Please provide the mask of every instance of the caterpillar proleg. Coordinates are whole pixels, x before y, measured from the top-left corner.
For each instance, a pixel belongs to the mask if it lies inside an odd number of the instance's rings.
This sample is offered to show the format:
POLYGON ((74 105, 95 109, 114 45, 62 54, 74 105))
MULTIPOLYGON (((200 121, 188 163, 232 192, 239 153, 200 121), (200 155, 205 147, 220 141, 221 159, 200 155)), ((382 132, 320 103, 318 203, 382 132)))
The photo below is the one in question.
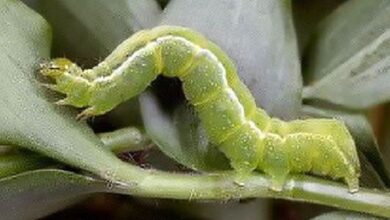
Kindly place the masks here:
POLYGON ((79 66, 64 58, 58 58, 43 64, 40 73, 53 79, 55 83, 47 86, 67 96, 57 103, 86 109, 77 117, 87 117, 106 113, 122 102, 141 93, 159 74, 169 77, 177 77, 182 81, 185 97, 197 112, 209 138, 229 159, 234 170, 242 177, 255 170, 261 171, 272 178, 271 189, 281 190, 289 174, 294 173, 309 173, 343 180, 348 186, 351 192, 357 191, 359 187, 360 166, 354 142, 343 122, 332 119, 313 119, 285 122, 278 119, 269 117, 265 111, 257 107, 251 93, 239 78, 234 64, 220 48, 195 31, 183 27, 161 26, 156 28, 139 32, 123 42, 104 60, 92 69, 82 70, 79 66))

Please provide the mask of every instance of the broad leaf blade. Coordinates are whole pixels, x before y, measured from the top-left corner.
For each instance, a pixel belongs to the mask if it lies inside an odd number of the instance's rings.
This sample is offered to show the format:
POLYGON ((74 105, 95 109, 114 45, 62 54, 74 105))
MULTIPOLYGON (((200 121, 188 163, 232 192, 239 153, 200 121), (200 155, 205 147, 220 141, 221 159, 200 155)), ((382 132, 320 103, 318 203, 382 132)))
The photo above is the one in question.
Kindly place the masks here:
POLYGON ((358 113, 351 113, 343 111, 334 110, 309 106, 304 106, 302 113, 305 116, 327 118, 335 118, 344 121, 355 140, 356 145, 360 155, 360 160, 362 168, 362 180, 368 180, 363 183, 367 186, 378 187, 384 186, 390 187, 390 180, 389 173, 386 169, 374 135, 371 127, 369 123, 366 118, 362 115, 358 113))
POLYGON ((0 33, 0 46, 1 50, 0 59, 0 144, 14 145, 27 148, 81 169, 87 170, 115 182, 132 176, 127 165, 102 146, 102 143, 86 124, 75 120, 75 114, 67 108, 55 106, 37 82, 36 69, 40 61, 49 57, 50 34, 48 25, 42 18, 18 1, 8 0, 0 0, 0 18, 2 29, 0 33))
POLYGON ((83 64, 95 64, 98 60, 103 58, 107 55, 120 43, 136 31, 152 26, 156 23, 160 12, 158 5, 152 0, 145 0, 141 1, 133 0, 122 0, 113 2, 102 0, 85 0, 81 1, 75 0, 60 0, 56 1, 46 0, 38 0, 37 7, 38 11, 46 18, 53 27, 54 37, 54 45, 53 43, 54 56, 67 56, 83 64))
POLYGON ((0 155, 0 178, 2 178, 8 176, 17 174, 25 171, 32 170, 49 166, 50 165, 55 164, 51 161, 45 157, 36 154, 31 152, 19 152, 15 151, 17 152, 9 152, 5 154, 0 155))
POLYGON ((106 186, 104 182, 90 177, 80 175, 70 172, 59 170, 50 169, 46 170, 42 170, 30 171, 6 178, 0 179, 0 205, 1 219, 5 220, 28 219, 37 219, 64 208, 69 205, 92 193, 104 191, 106 186))
POLYGON ((374 105, 385 102, 390 101, 390 21, 390 2, 386 0, 381 0, 365 1, 353 0, 346 3, 327 18, 323 22, 318 31, 309 61, 308 77, 314 80, 313 84, 304 89, 304 97, 308 99, 320 99, 350 108, 358 109, 367 108, 374 105))
POLYGON ((329 0, 325 1, 321 0, 302 0, 298 1, 292 1, 293 7, 293 14, 295 26, 296 26, 298 42, 301 54, 304 53, 312 36, 314 33, 319 22, 322 20, 341 4, 347 0, 329 0))
POLYGON ((222 1, 218 0, 192 0, 186 1, 172 0, 166 8, 162 20, 162 24, 187 26, 199 31, 226 51, 236 64, 240 76, 253 93, 258 105, 262 106, 271 115, 287 119, 297 118, 300 108, 301 102, 301 91, 302 85, 296 38, 291 15, 291 6, 289 0, 257 0, 253 1, 245 0, 222 1))

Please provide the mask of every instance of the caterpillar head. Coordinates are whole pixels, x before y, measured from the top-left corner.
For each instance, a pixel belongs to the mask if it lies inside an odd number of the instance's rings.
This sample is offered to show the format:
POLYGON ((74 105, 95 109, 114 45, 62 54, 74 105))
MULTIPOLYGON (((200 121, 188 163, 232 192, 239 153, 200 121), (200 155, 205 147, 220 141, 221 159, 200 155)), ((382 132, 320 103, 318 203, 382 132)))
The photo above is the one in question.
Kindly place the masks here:
POLYGON ((90 90, 91 84, 85 79, 81 77, 83 70, 76 64, 65 58, 57 58, 48 62, 41 64, 39 72, 44 76, 49 77, 54 80, 54 84, 41 84, 50 89, 61 93, 66 95, 66 98, 61 100, 55 103, 62 105, 71 105, 77 107, 84 107, 88 105, 90 98, 90 90))
POLYGON ((40 73, 45 76, 51 77, 51 78, 55 79, 63 75, 64 74, 68 74, 76 76, 80 75, 82 73, 82 69, 76 64, 65 58, 57 58, 45 63, 41 64, 40 69, 40 73))

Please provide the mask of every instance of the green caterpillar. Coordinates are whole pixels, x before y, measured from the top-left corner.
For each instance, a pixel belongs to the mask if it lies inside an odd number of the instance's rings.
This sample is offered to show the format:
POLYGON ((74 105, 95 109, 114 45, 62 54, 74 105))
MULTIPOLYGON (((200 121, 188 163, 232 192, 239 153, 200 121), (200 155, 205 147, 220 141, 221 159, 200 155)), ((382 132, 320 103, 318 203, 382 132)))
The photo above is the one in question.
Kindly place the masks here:
POLYGON ((238 77, 235 66, 226 54, 217 46, 198 33, 187 28, 170 26, 162 26, 150 30, 140 31, 119 45, 107 58, 92 69, 82 70, 79 66, 64 58, 58 58, 41 65, 40 73, 53 79, 56 83, 45 86, 61 93, 66 94, 66 98, 57 102, 57 104, 86 108, 78 117, 82 118, 103 114, 124 101, 139 94, 161 73, 167 77, 177 77, 182 81, 185 97, 197 112, 211 142, 215 143, 231 162, 231 166, 243 177, 254 170, 260 170, 271 177, 271 189, 281 191, 289 173, 310 173, 344 180, 351 192, 356 192, 359 187, 360 166, 354 142, 350 134, 342 122, 331 119, 311 119, 286 122, 268 116, 264 110, 257 108, 251 93, 238 77))

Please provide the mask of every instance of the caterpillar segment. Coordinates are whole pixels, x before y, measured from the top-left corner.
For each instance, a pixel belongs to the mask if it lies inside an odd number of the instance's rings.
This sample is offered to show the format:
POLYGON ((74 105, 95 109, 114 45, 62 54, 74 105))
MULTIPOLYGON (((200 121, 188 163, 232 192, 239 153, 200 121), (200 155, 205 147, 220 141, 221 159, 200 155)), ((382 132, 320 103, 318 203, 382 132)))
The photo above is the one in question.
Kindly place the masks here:
POLYGON ((46 86, 67 96, 57 104, 64 104, 86 109, 77 118, 83 118, 106 113, 122 102, 142 93, 159 74, 169 77, 176 77, 181 80, 185 97, 197 112, 209 138, 230 160, 232 168, 241 176, 245 176, 257 169, 271 177, 271 189, 281 191, 289 173, 309 173, 343 180, 348 186, 351 192, 357 191, 360 172, 359 162, 354 142, 344 124, 334 119, 313 119, 285 122, 278 119, 269 117, 263 109, 257 107, 254 98, 244 83, 240 81, 234 64, 221 49, 198 33, 187 28, 170 26, 162 26, 150 30, 137 33, 122 43, 103 61, 92 69, 83 70, 75 64, 64 58, 58 58, 41 65, 40 73, 53 79, 55 84, 46 86))

